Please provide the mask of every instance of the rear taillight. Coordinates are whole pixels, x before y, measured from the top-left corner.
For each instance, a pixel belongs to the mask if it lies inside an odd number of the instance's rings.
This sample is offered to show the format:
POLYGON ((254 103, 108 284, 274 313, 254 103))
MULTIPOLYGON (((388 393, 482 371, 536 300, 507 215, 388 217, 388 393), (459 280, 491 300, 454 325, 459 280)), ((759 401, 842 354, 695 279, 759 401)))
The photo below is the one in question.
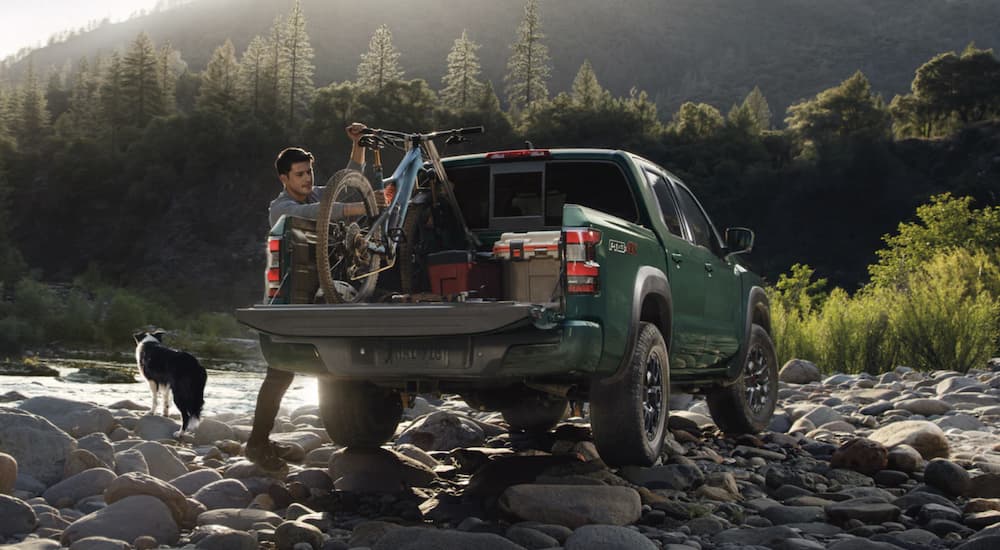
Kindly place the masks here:
POLYGON ((563 230, 563 238, 565 254, 566 289, 567 294, 596 294, 599 289, 599 280, 600 266, 596 261, 596 249, 601 239, 601 231, 585 228, 572 228, 563 230))
POLYGON ((281 243, 282 239, 279 237, 270 237, 268 242, 266 276, 266 290, 268 299, 273 299, 278 296, 281 286, 281 272, 280 259, 281 243))
POLYGON ((551 157, 550 151, 546 149, 526 149, 524 150, 514 150, 490 152, 485 155, 486 160, 496 161, 497 160, 513 160, 522 159, 545 158, 551 157))

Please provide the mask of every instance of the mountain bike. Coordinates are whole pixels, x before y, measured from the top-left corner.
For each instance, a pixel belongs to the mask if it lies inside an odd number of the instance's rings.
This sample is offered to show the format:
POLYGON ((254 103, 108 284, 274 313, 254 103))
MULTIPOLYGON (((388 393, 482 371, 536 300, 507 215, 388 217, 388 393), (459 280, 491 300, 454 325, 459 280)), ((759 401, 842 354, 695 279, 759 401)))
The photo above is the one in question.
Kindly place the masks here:
POLYGON ((420 181, 425 181, 432 203, 447 205, 456 223, 461 227, 466 244, 473 251, 479 242, 466 225, 451 184, 444 169, 434 139, 446 138, 446 144, 466 141, 466 135, 483 133, 484 127, 478 126, 423 133, 411 133, 378 129, 366 129, 358 144, 374 152, 375 183, 371 183, 360 172, 349 170, 340 171, 330 179, 322 195, 317 220, 317 273, 325 300, 329 303, 355 303, 364 301, 372 296, 380 273, 394 267, 402 255, 404 259, 400 267, 404 290, 408 283, 409 274, 412 258, 400 253, 401 248, 411 251, 415 239, 415 216, 407 217, 420 181), (383 180, 380 151, 387 146, 404 151, 402 159, 390 177, 383 180), (364 203, 365 215, 351 220, 331 219, 335 203, 364 203))

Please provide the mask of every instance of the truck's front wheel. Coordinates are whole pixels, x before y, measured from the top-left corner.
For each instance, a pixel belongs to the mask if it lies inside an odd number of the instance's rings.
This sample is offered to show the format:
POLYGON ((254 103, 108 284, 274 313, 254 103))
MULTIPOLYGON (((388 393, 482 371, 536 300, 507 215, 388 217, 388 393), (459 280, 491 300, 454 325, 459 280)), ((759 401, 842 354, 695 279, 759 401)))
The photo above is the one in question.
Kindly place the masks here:
POLYGON ((328 434, 335 443, 350 447, 378 447, 392 437, 402 416, 402 403, 399 395, 396 391, 379 387, 367 382, 340 381, 320 378, 318 382, 319 390, 319 410, 325 428, 328 434))
POLYGON ((667 427, 669 391, 669 361, 666 345, 658 328, 651 323, 641 322, 639 328, 639 335, 626 372, 621 379, 611 382, 595 380, 590 389, 591 423, 596 446, 603 460, 610 465, 652 465, 658 457, 661 450, 667 427))
POLYGON ((777 359, 772 340, 763 327, 754 324, 751 328, 740 376, 735 383, 712 390, 706 398, 713 419, 722 431, 731 434, 755 433, 764 430, 768 425, 776 405, 778 394, 778 380, 777 359))

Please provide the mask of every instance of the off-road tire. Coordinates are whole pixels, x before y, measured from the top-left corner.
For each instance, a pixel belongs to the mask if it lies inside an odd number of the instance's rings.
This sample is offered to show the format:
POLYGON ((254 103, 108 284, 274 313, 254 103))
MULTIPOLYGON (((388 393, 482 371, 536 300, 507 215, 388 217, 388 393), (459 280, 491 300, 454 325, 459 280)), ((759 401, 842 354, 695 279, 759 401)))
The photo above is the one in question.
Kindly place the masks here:
MULTIPOLYGON (((361 302, 367 299, 375 289, 378 275, 372 275, 353 281, 345 272, 346 259, 338 258, 331 264, 331 247, 340 243, 330 242, 329 223, 338 221, 331 219, 334 202, 364 202, 366 215, 356 220, 363 236, 372 231, 371 224, 379 214, 373 189, 367 179, 360 172, 352 170, 341 170, 331 177, 322 195, 317 216, 317 242, 316 247, 317 273, 325 300, 329 303, 361 302), (338 282, 350 285, 354 290, 353 296, 345 297, 338 288, 338 282)), ((372 272, 377 270, 381 262, 380 255, 371 254, 363 267, 363 272, 372 272)))
POLYGON ((376 448, 392 438, 402 416, 402 402, 397 391, 379 387, 367 382, 342 381, 320 378, 318 382, 320 415, 329 436, 336 444, 359 448, 376 448))
POLYGON ((646 466, 653 464, 659 456, 667 429, 667 419, 669 412, 669 357, 665 342, 658 328, 651 323, 641 322, 636 343, 626 371, 621 378, 613 381, 594 380, 590 389, 590 415, 595 444, 603 460, 611 466, 635 465, 646 466))
POLYGON ((778 375, 777 360, 773 342, 764 328, 755 324, 751 326, 750 337, 747 342, 739 377, 733 384, 713 389, 707 394, 707 401, 712 418, 718 427, 727 434, 743 434, 760 432, 767 428, 777 402, 778 392, 778 375))

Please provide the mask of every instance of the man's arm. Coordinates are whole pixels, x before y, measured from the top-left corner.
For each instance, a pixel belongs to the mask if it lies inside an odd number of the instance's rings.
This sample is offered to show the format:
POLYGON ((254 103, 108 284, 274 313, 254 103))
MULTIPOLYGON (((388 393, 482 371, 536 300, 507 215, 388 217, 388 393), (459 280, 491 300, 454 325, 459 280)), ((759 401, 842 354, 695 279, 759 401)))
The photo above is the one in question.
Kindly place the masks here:
MULTIPOLYGON (((272 202, 269 208, 269 222, 272 227, 282 215, 291 216, 314 220, 318 217, 319 202, 307 204, 297 202, 287 195, 282 194, 272 202)), ((331 213, 331 220, 362 216, 367 213, 363 203, 347 203, 333 202, 331 213)))
POLYGON ((355 122, 345 128, 347 135, 352 142, 352 148, 348 168, 363 171, 365 160, 365 148, 358 145, 359 141, 363 134, 362 133, 367 127, 361 123, 355 122))

